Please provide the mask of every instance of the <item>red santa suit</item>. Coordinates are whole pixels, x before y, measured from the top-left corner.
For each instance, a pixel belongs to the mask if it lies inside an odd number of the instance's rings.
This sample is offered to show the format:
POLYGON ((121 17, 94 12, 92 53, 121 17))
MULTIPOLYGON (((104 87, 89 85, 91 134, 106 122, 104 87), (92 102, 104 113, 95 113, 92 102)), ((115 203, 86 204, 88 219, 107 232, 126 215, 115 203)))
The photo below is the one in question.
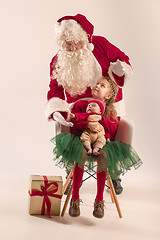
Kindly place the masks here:
MULTIPOLYGON (((102 71, 102 75, 114 79, 119 87, 119 90, 115 101, 117 105, 123 101, 122 88, 124 83, 132 74, 132 69, 129 61, 129 57, 123 52, 118 48, 109 42, 106 38, 99 36, 94 36, 93 31, 94 27, 86 18, 86 17, 80 14, 75 15, 77 16, 66 16, 58 20, 58 22, 62 22, 62 21, 70 19, 74 20, 81 25, 88 35, 89 45, 90 43, 94 47, 92 53, 95 58, 100 66, 102 71), (118 60, 122 64, 124 73, 121 77, 117 75, 112 71, 114 63, 118 60)), ((52 73, 55 67, 57 61, 58 55, 57 53, 53 58, 50 64, 50 72, 51 80, 49 86, 49 90, 47 96, 47 101, 48 99, 46 113, 48 120, 52 115, 53 113, 58 111, 63 112, 69 112, 69 108, 68 103, 72 103, 80 99, 88 97, 92 97, 91 89, 89 86, 83 94, 72 96, 61 86, 58 84, 56 79, 52 79, 52 73)), ((121 114, 119 111, 118 113, 119 117, 121 114)), ((76 85, 76 80, 75 83, 76 85)))

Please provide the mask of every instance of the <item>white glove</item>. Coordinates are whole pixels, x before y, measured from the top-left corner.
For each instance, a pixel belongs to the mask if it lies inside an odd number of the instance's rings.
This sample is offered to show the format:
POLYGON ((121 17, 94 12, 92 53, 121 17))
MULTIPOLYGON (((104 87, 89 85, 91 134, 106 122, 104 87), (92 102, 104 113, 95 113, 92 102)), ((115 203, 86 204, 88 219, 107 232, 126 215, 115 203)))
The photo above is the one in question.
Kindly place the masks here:
POLYGON ((55 112, 53 115, 53 118, 54 120, 62 125, 70 127, 73 127, 73 123, 71 122, 67 122, 64 118, 59 112, 55 112))
POLYGON ((124 75, 125 71, 124 70, 123 64, 119 59, 115 62, 111 62, 110 64, 110 67, 113 72, 114 73, 118 76, 120 77, 124 75))

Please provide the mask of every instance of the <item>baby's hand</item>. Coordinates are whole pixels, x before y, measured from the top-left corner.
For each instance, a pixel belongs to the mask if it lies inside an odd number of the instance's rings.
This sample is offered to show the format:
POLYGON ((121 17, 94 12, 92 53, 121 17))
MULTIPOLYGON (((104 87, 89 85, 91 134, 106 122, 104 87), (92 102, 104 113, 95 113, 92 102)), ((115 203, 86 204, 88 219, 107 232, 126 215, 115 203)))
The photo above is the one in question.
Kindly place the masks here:
POLYGON ((74 114, 70 112, 69 111, 66 121, 68 121, 69 122, 71 118, 75 118, 75 114, 74 114))

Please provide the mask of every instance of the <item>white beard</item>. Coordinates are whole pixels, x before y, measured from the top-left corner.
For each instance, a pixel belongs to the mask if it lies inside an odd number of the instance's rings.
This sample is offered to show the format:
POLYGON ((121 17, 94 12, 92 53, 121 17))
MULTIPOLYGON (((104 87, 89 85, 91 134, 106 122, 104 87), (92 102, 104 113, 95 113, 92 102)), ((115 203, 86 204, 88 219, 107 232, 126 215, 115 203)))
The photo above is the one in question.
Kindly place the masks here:
POLYGON ((52 78, 57 80, 58 84, 58 85, 63 86, 64 89, 72 96, 83 94, 86 91, 87 87, 93 87, 102 75, 102 71, 100 66, 93 54, 89 49, 85 48, 73 52, 71 51, 61 50, 58 55, 58 60, 56 64, 55 69, 52 73, 52 78))

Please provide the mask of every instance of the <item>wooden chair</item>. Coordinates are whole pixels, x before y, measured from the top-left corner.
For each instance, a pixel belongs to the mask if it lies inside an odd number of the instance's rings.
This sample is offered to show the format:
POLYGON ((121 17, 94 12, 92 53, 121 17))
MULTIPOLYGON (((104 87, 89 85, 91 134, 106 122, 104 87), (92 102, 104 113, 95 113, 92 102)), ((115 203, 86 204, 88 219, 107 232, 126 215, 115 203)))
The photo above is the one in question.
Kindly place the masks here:
MULTIPOLYGON (((125 119, 121 119, 119 125, 115 140, 118 141, 128 144, 130 144, 132 143, 133 135, 133 122, 130 121, 125 119)), ((112 203, 115 203, 118 214, 121 219, 122 217, 122 215, 118 201, 114 188, 111 178, 108 178, 107 181, 107 187, 108 187, 112 203)), ((55 123, 55 134, 57 135, 58 133, 70 131, 68 126, 65 126, 54 121, 55 123)), ((73 188, 72 183, 71 184, 62 210, 61 216, 64 216, 73 188)), ((62 195, 63 195, 68 185, 72 180, 71 178, 73 174, 74 166, 73 168, 69 174, 67 179, 65 183, 64 184, 62 191, 62 195)), ((88 171, 88 175, 89 173, 93 178, 95 173, 91 174, 88 171)))

